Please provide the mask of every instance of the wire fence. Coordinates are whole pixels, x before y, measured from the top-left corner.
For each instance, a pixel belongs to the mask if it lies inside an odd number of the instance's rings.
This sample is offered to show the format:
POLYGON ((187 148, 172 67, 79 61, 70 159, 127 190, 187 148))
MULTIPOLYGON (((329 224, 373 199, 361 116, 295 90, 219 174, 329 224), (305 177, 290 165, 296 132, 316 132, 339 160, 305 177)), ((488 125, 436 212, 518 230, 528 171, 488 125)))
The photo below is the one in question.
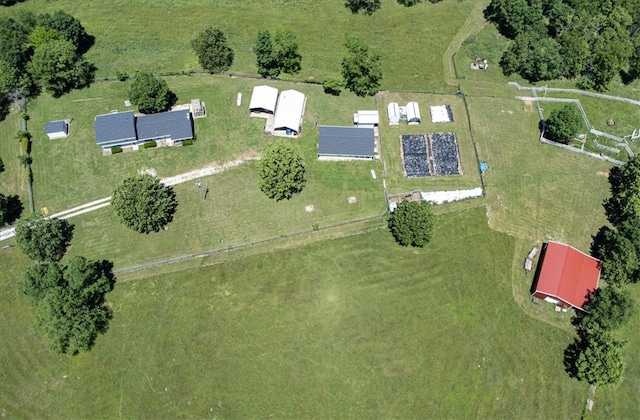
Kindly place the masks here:
MULTIPOLYGON (((520 91, 524 90, 531 92, 532 96, 516 96, 515 98, 521 100, 535 102, 540 121, 544 121, 543 109, 540 106, 540 102, 573 103, 577 106, 589 133, 596 135, 594 143, 597 148, 601 150, 616 154, 619 154, 619 149, 598 143, 597 138, 602 137, 615 141, 619 147, 623 148, 630 159, 634 159, 635 155, 625 138, 623 138, 598 130, 591 124, 583 107, 579 99, 538 96, 537 92, 544 91, 546 96, 546 92, 561 92, 577 94, 594 97, 602 99, 616 100, 633 104, 640 105, 640 101, 636 101, 631 99, 607 95, 573 89, 551 88, 546 87, 524 87, 515 82, 509 82, 508 85, 514 87, 520 91)), ((597 154, 573 147, 556 143, 544 138, 544 129, 539 136, 541 142, 558 146, 570 151, 580 153, 587 156, 607 161, 622 166, 624 162, 610 157, 603 154, 597 154)))
POLYGON ((124 274, 157 267, 210 256, 237 250, 244 249, 266 244, 285 239, 289 239, 318 232, 325 231, 384 218, 383 217, 389 213, 385 210, 384 212, 377 215, 346 221, 319 228, 314 228, 279 236, 276 236, 260 240, 233 245, 222 248, 217 248, 208 250, 193 254, 188 254, 163 260, 156 261, 113 271, 114 275, 124 274))

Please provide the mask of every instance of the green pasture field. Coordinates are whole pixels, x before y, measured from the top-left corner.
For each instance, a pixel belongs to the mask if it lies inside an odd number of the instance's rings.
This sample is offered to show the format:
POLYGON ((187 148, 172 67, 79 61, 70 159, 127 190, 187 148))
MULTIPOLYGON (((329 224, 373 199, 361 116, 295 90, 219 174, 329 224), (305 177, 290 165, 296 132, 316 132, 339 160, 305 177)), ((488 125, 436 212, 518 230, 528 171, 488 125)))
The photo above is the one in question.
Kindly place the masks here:
MULTIPOLYGON (((202 179, 199 190, 192 181, 175 187, 179 204, 173 221, 164 231, 144 236, 121 225, 110 207, 70 219, 76 226, 74 243, 69 252, 95 258, 105 258, 115 262, 115 270, 160 260, 267 239, 304 231, 311 232, 315 227, 322 228, 339 223, 382 214, 386 209, 381 180, 373 181, 370 174, 371 162, 321 162, 327 165, 321 176, 311 176, 303 192, 291 199, 278 202, 269 199, 258 188, 258 176, 255 163, 251 162, 225 172, 202 179), (358 202, 349 205, 348 200, 352 195, 358 202), (314 205, 314 212, 307 212, 304 207, 314 205), (205 201, 203 197, 205 189, 210 190, 205 201)), ((316 169, 312 166, 309 173, 316 169)))
POLYGON ((344 6, 344 2, 328 0, 279 1, 265 0, 139 0, 133 1, 115 0, 108 3, 94 2, 32 0, 0 10, 3 15, 25 10, 41 13, 61 9, 80 19, 89 34, 95 37, 95 43, 86 55, 87 59, 97 65, 97 77, 115 76, 117 71, 133 73, 137 70, 148 70, 156 72, 178 72, 200 69, 197 59, 190 46, 190 41, 207 26, 216 25, 224 30, 235 53, 235 62, 230 71, 247 74, 257 74, 255 56, 252 50, 258 30, 288 28, 298 35, 303 69, 296 79, 321 81, 328 76, 340 74, 345 34, 357 35, 381 52, 384 89, 441 90, 444 85, 444 71, 442 67, 442 57, 452 38, 457 32, 474 6, 474 1, 447 1, 437 4, 427 2, 408 8, 393 1, 384 1, 380 10, 371 16, 353 15, 344 6))
POLYGON ((386 92, 378 96, 378 104, 381 117, 381 130, 382 149, 387 171, 387 187, 390 194, 406 193, 415 190, 429 191, 474 188, 481 185, 477 159, 474 150, 469 130, 465 108, 462 98, 453 94, 449 95, 442 95, 386 92), (451 176, 408 178, 404 176, 400 138, 404 134, 417 134, 438 133, 451 132, 455 133, 457 138, 462 172, 461 176, 451 176), (387 105, 391 102, 397 102, 401 107, 410 101, 415 101, 419 104, 422 122, 418 125, 409 125, 405 122, 401 122, 399 126, 389 126, 387 115, 387 105), (431 123, 430 110, 430 105, 451 105, 454 123, 431 123))
MULTIPOLYGON (((462 97, 389 91, 364 99, 344 92, 339 98, 323 94, 321 86, 221 76, 167 77, 181 104, 199 97, 206 105, 209 117, 195 120, 196 144, 190 147, 149 149, 102 158, 93 133, 94 115, 123 109, 129 82, 102 82, 55 100, 46 94, 29 103, 36 207, 55 212, 110 195, 116 182, 143 169, 154 169, 161 178, 254 155, 273 139, 261 134, 263 121, 247 116, 252 87, 261 83, 308 94, 303 133, 297 141, 307 164, 308 186, 290 201, 274 203, 258 190, 255 161, 204 179, 200 190, 191 182, 175 186, 179 204, 174 221, 161 233, 141 236, 121 226, 109 207, 69 220, 77 226, 69 254, 112 260, 117 270, 169 258, 275 237, 267 244, 123 275, 109 299, 115 315, 110 328, 91 352, 73 357, 53 356, 31 328, 32 314, 15 287, 28 261, 16 248, 0 250, 0 365, 0 416, 9 417, 100 418, 198 417, 223 418, 424 418, 581 418, 589 386, 568 378, 563 367, 563 351, 572 340, 571 313, 555 313, 549 304, 532 305, 529 292, 533 276, 522 269, 526 253, 547 240, 558 240, 588 251, 592 236, 605 221, 601 203, 608 195, 607 173, 612 165, 538 142, 538 117, 534 106, 512 98, 522 93, 506 85, 509 80, 527 83, 501 74, 496 60, 505 42, 480 13, 487 1, 448 1, 405 8, 390 0, 373 16, 352 16, 340 2, 265 0, 153 0, 92 2, 29 0, 0 12, 64 10, 79 18, 97 41, 86 57, 98 65, 98 76, 114 76, 116 71, 181 72, 198 67, 188 42, 204 27, 217 24, 227 31, 237 57, 231 72, 250 75, 256 71, 252 46, 257 30, 287 27, 298 33, 304 67, 298 78, 315 82, 339 73, 344 33, 357 34, 382 52, 385 90, 455 93, 458 82, 468 100, 472 129, 480 157, 490 165, 484 177, 486 197, 436 208, 439 220, 433 242, 421 250, 395 246, 380 215, 385 210, 380 162, 317 162, 317 125, 349 125, 356 109, 378 109, 381 117, 381 141, 390 193, 477 187, 480 180, 462 97), (464 175, 409 181, 402 176, 399 134, 449 132, 457 134, 464 175), (419 101, 423 122, 418 126, 388 127, 385 104, 392 102, 419 101), (70 138, 49 141, 42 131, 46 120, 72 119, 70 138), (450 104, 455 118, 454 124, 431 124, 428 105, 450 104), (490 58, 489 72, 469 70, 470 60, 477 55, 490 58), (447 56, 462 43, 454 57, 460 78, 452 79, 447 56), (312 230, 367 217, 372 220, 319 231, 312 230), (235 106, 238 92, 243 93, 242 107, 235 106)), ((631 418, 638 414, 640 341, 632 335, 640 326, 638 316, 625 332, 626 380, 618 390, 597 389, 595 418, 631 418)), ((13 140, 21 124, 16 110, 0 126, 0 154, 8 169, 0 177, 0 193, 21 194, 27 206, 24 172, 18 165, 19 143, 13 140)), ((629 135, 639 114, 634 106, 579 96, 593 125, 606 132, 606 118, 617 121, 611 134, 629 135)), ((632 97, 638 82, 626 87, 616 82, 611 91, 632 97)), ((573 81, 558 81, 549 86, 572 87, 573 81)))
POLYGON ((531 304, 529 291, 533 279, 531 275, 525 275, 523 268, 524 260, 531 248, 549 240, 554 240, 570 244, 585 252, 589 252, 591 238, 606 221, 601 203, 609 195, 607 175, 611 165, 605 162, 538 142, 538 117, 534 107, 514 99, 468 98, 475 137, 478 142, 481 158, 487 162, 489 168, 485 173, 487 215, 492 228, 516 237, 516 254, 513 265, 514 298, 527 313, 562 327, 568 327, 569 314, 555 314, 550 306, 531 304))
POLYGON ((1 265, 11 263, 16 269, 2 276, 2 310, 0 359, 4 366, 0 383, 0 406, 7 417, 124 418, 174 417, 243 418, 270 417, 323 418, 340 417, 363 418, 489 418, 580 417, 588 387, 570 379, 562 371, 562 351, 571 339, 570 334, 527 317, 512 300, 510 271, 515 239, 489 229, 482 207, 441 216, 432 243, 422 250, 398 247, 385 230, 246 258, 240 261, 118 284, 109 299, 115 314, 108 334, 100 337, 94 350, 73 358, 49 355, 29 327, 31 318, 24 300, 16 295, 15 283, 25 262, 15 251, 0 254, 1 265))
MULTIPOLYGON (((194 120, 196 140, 194 146, 146 149, 104 157, 99 146, 95 143, 94 116, 116 110, 134 109, 124 107, 129 82, 100 82, 87 89, 76 91, 57 99, 44 95, 29 103, 29 129, 34 136, 32 149, 35 199, 37 208, 46 207, 53 213, 111 195, 114 187, 119 181, 144 169, 154 169, 160 177, 172 176, 214 164, 219 164, 258 153, 275 138, 262 134, 264 119, 249 117, 248 106, 253 87, 266 81, 216 76, 184 76, 165 79, 179 98, 178 103, 189 103, 194 97, 204 101, 208 113, 208 117, 194 120), (44 123, 61 118, 71 119, 70 134, 66 139, 48 140, 44 132, 44 123), (236 104, 237 93, 243 93, 243 102, 239 108, 236 104)), ((349 179, 361 179, 363 163, 347 163, 317 162, 317 124, 352 125, 352 113, 359 109, 376 108, 372 98, 360 98, 348 93, 336 97, 324 94, 320 86, 296 84, 270 81, 269 85, 282 89, 296 88, 308 95, 302 134, 299 138, 291 141, 299 145, 307 164, 309 177, 322 183, 323 173, 329 177, 322 185, 336 186, 341 191, 346 190, 349 179)), ((0 144, 0 156, 20 153, 18 141, 0 144)), ((371 182, 370 169, 379 170, 380 162, 371 162, 365 172, 371 182)), ((382 196, 381 180, 377 186, 374 182, 367 183, 367 187, 378 190, 382 196)), ((13 115, 1 127, 11 125, 19 116, 13 115)))

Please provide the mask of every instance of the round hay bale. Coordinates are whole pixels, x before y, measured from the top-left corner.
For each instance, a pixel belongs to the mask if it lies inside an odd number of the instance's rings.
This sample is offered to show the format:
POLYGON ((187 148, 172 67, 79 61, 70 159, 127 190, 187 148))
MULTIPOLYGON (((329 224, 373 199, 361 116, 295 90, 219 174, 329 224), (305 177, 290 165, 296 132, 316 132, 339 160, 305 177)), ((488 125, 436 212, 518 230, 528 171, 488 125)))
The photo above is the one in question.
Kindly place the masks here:
POLYGON ((610 118, 610 119, 607 120, 607 124, 608 126, 612 126, 615 125, 615 121, 614 120, 610 118))

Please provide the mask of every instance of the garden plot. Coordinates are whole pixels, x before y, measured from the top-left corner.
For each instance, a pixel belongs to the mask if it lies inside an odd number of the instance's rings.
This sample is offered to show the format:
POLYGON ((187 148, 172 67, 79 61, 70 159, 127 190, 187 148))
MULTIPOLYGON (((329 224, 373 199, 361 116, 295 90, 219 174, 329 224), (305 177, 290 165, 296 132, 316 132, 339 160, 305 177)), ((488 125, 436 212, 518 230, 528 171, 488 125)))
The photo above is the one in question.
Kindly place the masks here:
POLYGON ((426 135, 402 135, 401 137, 402 157, 405 176, 409 178, 431 176, 433 173, 432 163, 429 157, 427 139, 426 135))
POLYGON ((434 175, 461 175, 461 168, 456 137, 454 133, 435 133, 429 135, 433 156, 435 163, 435 168, 434 175))
POLYGON ((436 133, 425 135, 401 135, 402 157, 405 177, 410 178, 433 176, 461 175, 461 168, 459 154, 456 137, 454 133, 436 133))

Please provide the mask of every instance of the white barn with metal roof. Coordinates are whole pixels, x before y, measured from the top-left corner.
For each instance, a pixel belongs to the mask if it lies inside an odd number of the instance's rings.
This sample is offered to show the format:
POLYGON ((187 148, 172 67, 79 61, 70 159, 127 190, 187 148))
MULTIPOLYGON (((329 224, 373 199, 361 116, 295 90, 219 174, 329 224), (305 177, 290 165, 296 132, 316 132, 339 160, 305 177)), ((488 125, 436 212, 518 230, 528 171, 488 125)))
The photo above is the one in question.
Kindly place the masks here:
POLYGON ((273 135, 286 136, 296 136, 301 132, 302 124, 302 119, 306 104, 306 96, 302 93, 295 90, 288 90, 280 92, 276 108, 273 130, 273 135))
POLYGON ((278 98, 278 89, 265 85, 260 86, 255 86, 251 98, 249 108, 251 114, 261 114, 265 113, 270 114, 274 114, 276 110, 276 106, 278 98))

